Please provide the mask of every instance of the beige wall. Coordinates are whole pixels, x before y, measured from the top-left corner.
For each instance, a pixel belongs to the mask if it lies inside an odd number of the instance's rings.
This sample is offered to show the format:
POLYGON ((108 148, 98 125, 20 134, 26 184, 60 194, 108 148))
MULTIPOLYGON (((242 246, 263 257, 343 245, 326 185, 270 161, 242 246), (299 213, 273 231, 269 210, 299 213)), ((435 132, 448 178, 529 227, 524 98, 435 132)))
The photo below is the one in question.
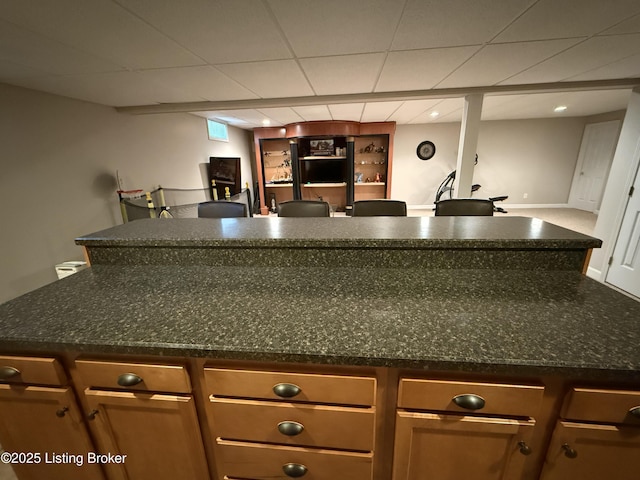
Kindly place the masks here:
POLYGON ((115 173, 117 169, 126 188, 152 189, 158 186, 182 188, 204 188, 203 166, 211 155, 242 157, 242 183, 251 182, 251 140, 249 132, 234 128, 229 129, 230 143, 208 141, 204 118, 183 114, 136 116, 121 114, 108 107, 0 84, 0 195, 1 209, 0 303, 55 280, 54 265, 63 261, 82 258, 82 251, 73 243, 75 237, 122 223, 116 196, 115 173))
MULTIPOLYGON (((474 182, 483 185, 476 197, 509 195, 508 204, 566 204, 575 168, 585 123, 585 118, 563 118, 481 122, 478 143, 478 164, 475 169, 474 182)), ((460 130, 460 123, 445 124, 398 125, 395 138, 392 185, 392 198, 406 201, 410 205, 432 205, 438 187, 447 174, 456 168, 457 153, 460 130), (416 147, 422 140, 432 140, 436 146, 436 154, 430 161, 421 161, 416 155, 416 147)))

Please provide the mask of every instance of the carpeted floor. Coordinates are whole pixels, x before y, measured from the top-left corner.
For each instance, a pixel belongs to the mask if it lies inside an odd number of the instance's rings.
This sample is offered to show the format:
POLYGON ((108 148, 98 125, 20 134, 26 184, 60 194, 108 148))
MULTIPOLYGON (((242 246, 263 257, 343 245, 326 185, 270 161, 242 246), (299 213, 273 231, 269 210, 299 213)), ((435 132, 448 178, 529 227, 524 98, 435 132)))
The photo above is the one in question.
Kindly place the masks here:
MULTIPOLYGON (((569 208, 509 208, 508 213, 504 214, 496 213, 496 216, 504 215, 511 216, 521 216, 537 218, 584 234, 591 235, 594 229, 597 218, 595 213, 569 208)), ((408 216, 432 216, 434 211, 430 209, 408 209, 408 216)))

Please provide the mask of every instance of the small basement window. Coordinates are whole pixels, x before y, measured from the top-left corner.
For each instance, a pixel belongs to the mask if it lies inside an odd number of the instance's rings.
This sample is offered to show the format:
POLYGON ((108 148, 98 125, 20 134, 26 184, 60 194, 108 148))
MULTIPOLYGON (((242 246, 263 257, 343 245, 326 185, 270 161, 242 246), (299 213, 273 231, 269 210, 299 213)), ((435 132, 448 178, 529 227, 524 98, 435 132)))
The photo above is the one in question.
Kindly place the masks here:
POLYGON ((208 137, 210 140, 214 140, 228 142, 229 140, 228 133, 227 124, 217 121, 211 119, 207 119, 207 125, 208 137))

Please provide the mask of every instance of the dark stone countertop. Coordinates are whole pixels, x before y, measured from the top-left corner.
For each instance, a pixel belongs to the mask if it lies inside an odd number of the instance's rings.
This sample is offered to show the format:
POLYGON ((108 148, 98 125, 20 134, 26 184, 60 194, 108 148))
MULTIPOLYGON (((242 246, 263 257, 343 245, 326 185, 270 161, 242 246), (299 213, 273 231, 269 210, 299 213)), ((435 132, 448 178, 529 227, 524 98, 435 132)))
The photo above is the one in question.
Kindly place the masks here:
POLYGON ((96 266, 0 305, 0 352, 72 352, 201 357, 309 363, 379 366, 519 375, 560 375, 573 378, 640 381, 640 303, 576 272, 461 270, 322 268, 270 268, 183 266, 104 266, 96 266))
POLYGON ((286 248, 299 247, 340 248, 403 248, 407 249, 424 248, 511 248, 584 249, 600 247, 600 240, 536 219, 521 217, 387 217, 277 218, 262 219, 255 218, 203 219, 143 219, 77 238, 75 243, 89 247, 139 247, 143 246, 216 247, 286 248))

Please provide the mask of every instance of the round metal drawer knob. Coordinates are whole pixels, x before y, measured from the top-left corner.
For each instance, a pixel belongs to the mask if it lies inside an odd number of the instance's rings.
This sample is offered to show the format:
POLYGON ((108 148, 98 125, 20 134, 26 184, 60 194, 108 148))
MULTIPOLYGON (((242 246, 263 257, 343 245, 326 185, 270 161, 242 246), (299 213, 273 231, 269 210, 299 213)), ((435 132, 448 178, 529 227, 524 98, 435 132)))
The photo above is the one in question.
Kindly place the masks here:
POLYGON ((560 447, 564 450, 564 454, 567 458, 574 459, 578 456, 578 453, 566 443, 564 444, 560 447))
POLYGON ((289 398, 294 397, 301 392, 301 388, 295 384, 285 383, 279 383, 273 386, 273 390, 274 394, 280 397, 285 398, 289 398))
POLYGON ((630 409, 629 412, 631 415, 639 419, 640 419, 640 406, 637 406, 630 409))
POLYGON ((65 406, 60 409, 56 411, 56 416, 60 418, 61 418, 65 417, 66 413, 69 409, 69 408, 65 406))
POLYGON ((284 435, 291 436, 295 436, 301 434, 304 429, 303 425, 297 422, 293 421, 284 421, 279 423, 277 427, 280 433, 284 435))
POLYGON ((129 387, 137 385, 143 382, 143 379, 137 375, 132 373, 126 373, 119 376, 117 380, 118 385, 125 387, 129 387))
POLYGON ((295 478, 299 478, 305 475, 308 470, 306 466, 301 464, 293 463, 288 463, 282 466, 283 471, 288 477, 295 478))
POLYGON ((478 395, 474 394, 462 394, 454 397, 453 402, 460 407, 470 410, 479 410, 485 407, 485 400, 478 395))

